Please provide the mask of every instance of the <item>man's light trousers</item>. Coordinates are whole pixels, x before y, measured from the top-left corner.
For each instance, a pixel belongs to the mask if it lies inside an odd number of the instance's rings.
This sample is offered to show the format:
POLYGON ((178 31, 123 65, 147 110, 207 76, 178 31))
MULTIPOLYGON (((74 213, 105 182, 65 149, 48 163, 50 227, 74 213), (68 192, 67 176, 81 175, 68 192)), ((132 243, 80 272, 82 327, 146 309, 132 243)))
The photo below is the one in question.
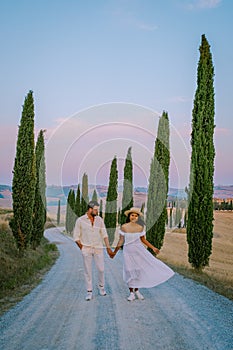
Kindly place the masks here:
POLYGON ((104 286, 104 257, 103 248, 95 248, 84 246, 83 245, 81 252, 82 252, 84 268, 84 274, 86 289, 88 291, 92 291, 93 286, 92 285, 92 260, 94 259, 95 264, 98 272, 98 282, 99 286, 104 286))

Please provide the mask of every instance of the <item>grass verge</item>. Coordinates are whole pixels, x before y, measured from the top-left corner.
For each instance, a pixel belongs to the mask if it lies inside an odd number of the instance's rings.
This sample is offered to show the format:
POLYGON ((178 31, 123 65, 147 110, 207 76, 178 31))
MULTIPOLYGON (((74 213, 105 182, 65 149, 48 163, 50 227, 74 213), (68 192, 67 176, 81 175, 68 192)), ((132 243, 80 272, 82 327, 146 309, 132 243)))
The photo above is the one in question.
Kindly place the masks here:
POLYGON ((59 255, 56 245, 49 243, 47 239, 43 238, 39 247, 35 250, 28 248, 23 255, 20 255, 17 248, 11 231, 9 230, 0 231, 0 238, 1 242, 0 251, 0 263, 1 267, 0 272, 0 315, 18 302, 36 286, 41 280, 43 276, 52 266, 59 255))
POLYGON ((177 265, 170 263, 165 259, 160 259, 162 260, 168 265, 176 272, 185 277, 193 280, 205 286, 215 292, 226 297, 227 298, 231 300, 233 300, 233 286, 227 281, 208 274, 209 273, 204 271, 206 270, 200 271, 195 271, 193 268, 184 266, 177 265))

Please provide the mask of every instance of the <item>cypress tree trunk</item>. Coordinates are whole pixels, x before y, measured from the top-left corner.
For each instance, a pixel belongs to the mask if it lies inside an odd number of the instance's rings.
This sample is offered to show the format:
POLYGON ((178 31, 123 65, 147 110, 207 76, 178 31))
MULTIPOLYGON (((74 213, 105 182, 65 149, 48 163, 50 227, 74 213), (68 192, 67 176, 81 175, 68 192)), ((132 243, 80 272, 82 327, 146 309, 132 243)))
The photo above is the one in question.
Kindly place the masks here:
POLYGON ((10 225, 18 247, 21 250, 25 249, 30 242, 33 226, 33 214, 35 195, 36 172, 35 169, 34 138, 34 107, 33 92, 29 91, 24 102, 20 126, 19 127, 16 154, 13 173, 12 193, 13 207, 13 211, 14 215, 10 225))
POLYGON ((60 225, 60 199, 58 202, 57 216, 57 225, 60 225))
POLYGON ((209 44, 204 35, 202 35, 202 39, 200 47, 200 56, 197 73, 197 86, 192 114, 192 127, 191 142, 192 150, 190 176, 189 198, 187 228, 187 239, 189 247, 188 257, 190 262, 195 269, 199 270, 208 265, 210 256, 212 251, 213 225, 213 205, 212 200, 214 188, 213 180, 214 172, 214 162, 215 152, 213 139, 214 131, 214 116, 215 112, 214 99, 214 69, 212 61, 212 57, 209 44))
POLYGON ((159 249, 162 247, 165 233, 165 229, 167 214, 167 196, 168 192, 169 170, 170 159, 169 144, 169 121, 167 112, 163 112, 162 116, 159 121, 157 137, 155 143, 155 147, 154 156, 151 163, 150 172, 147 203, 146 226, 146 234, 149 241, 159 249))
POLYGON ((35 200, 34 206, 33 225, 33 233, 31 237, 31 242, 34 249, 39 245, 43 236, 44 231, 44 227, 46 220, 46 187, 45 164, 45 154, 44 135, 44 131, 40 130, 37 141, 35 154, 36 158, 36 177, 35 200))
POLYGON ((133 169, 131 151, 131 146, 128 150, 127 155, 125 160, 124 173, 123 189, 122 204, 122 209, 120 217, 120 223, 123 224, 126 222, 126 217, 124 214, 124 212, 132 207, 133 207, 133 169))
POLYGON ((86 173, 83 174, 82 183, 82 190, 81 207, 81 215, 84 215, 87 211, 87 206, 89 201, 88 192, 88 177, 86 173))
POLYGON ((110 173, 109 183, 106 201, 105 212, 104 222, 108 233, 110 245, 114 240, 117 221, 117 193, 118 179, 117 162, 116 155, 112 161, 110 173))

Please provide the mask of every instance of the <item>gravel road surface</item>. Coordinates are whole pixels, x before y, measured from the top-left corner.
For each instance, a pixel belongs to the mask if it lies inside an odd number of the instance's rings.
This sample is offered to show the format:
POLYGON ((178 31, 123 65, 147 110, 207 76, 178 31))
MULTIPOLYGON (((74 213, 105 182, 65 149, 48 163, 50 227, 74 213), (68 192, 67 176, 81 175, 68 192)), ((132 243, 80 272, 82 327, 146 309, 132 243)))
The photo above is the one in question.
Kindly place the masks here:
MULTIPOLYGON (((149 289, 140 289, 146 299, 142 301, 136 300, 132 302, 127 302, 128 290, 122 279, 122 251, 118 252, 117 256, 112 260, 105 254, 105 275, 107 296, 100 296, 95 287, 93 300, 85 302, 85 292, 82 259, 80 251, 71 239, 61 234, 57 228, 46 230, 45 236, 51 241, 57 244, 60 252, 60 256, 55 264, 38 286, 18 304, 3 315, 0 319, 0 350, 132 350, 148 350, 153 349, 162 350, 220 350, 233 349, 233 302, 188 279, 176 274, 170 280, 159 286, 149 289)), ((94 273, 95 286, 97 281, 96 273, 94 273)))

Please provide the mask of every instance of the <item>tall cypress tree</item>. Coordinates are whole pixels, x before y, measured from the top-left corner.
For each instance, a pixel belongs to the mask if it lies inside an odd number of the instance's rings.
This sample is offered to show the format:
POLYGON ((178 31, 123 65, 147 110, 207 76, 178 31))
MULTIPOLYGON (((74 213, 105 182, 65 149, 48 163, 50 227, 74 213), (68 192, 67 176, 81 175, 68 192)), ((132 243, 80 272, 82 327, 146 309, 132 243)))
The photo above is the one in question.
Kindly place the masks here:
POLYGON ((103 218, 103 201, 101 198, 100 203, 99 212, 99 216, 103 218))
POLYGON ((114 240, 115 233, 117 221, 117 197, 118 177, 117 164, 117 160, 116 155, 113 160, 112 160, 110 173, 108 190, 107 193, 105 211, 105 215, 104 220, 106 228, 108 233, 110 245, 114 240))
POLYGON ((80 217, 81 215, 81 203, 80 201, 81 197, 80 186, 78 183, 77 194, 76 192, 75 206, 75 210, 76 218, 80 217))
POLYGON ((58 201, 57 216, 57 225, 60 225, 60 220, 61 212, 60 199, 58 201))
POLYGON ((74 190, 72 189, 71 188, 68 194, 66 210, 66 231, 71 234, 74 226, 74 220, 75 214, 74 210, 75 204, 75 199, 74 190))
POLYGON ((44 231, 44 227, 46 220, 46 182, 45 167, 45 152, 44 135, 44 131, 40 130, 37 141, 36 146, 35 154, 36 158, 36 177, 35 200, 34 206, 33 223, 33 233, 31 237, 31 241, 33 248, 36 248, 40 243, 43 236, 44 231))
POLYGON ((70 198, 70 202, 69 202, 71 210, 70 213, 70 232, 72 232, 75 224, 76 219, 75 208, 75 202, 76 204, 75 197, 75 193, 73 189, 72 188, 70 198))
POLYGON ((124 212, 132 207, 133 207, 133 167, 132 162, 131 147, 129 147, 125 161, 124 172, 123 190, 122 201, 122 209, 120 217, 120 223, 123 224, 126 222, 126 217, 124 214, 124 212))
POLYGON ((33 92, 30 90, 25 99, 23 107, 21 120, 18 133, 16 155, 14 164, 12 188, 13 210, 14 215, 10 225, 18 246, 21 250, 25 249, 30 242, 33 226, 33 214, 35 195, 35 189, 36 177, 35 164, 34 141, 34 107, 33 92))
POLYGON ((210 50, 210 46, 205 36, 203 34, 199 51, 200 49, 200 57, 197 72, 197 87, 194 100, 194 104, 192 112, 192 124, 191 145, 192 149, 190 175, 189 198, 187 228, 187 240, 189 247, 188 255, 189 261, 195 269, 199 270, 208 265, 210 256, 212 251, 213 225, 213 205, 212 201, 214 186, 213 182, 214 170, 214 162, 215 152, 213 138, 215 125, 214 124, 215 105, 214 98, 214 69, 212 61, 212 56, 210 50))
POLYGON ((150 172, 147 203, 146 226, 147 239, 159 249, 162 247, 165 233, 165 228, 167 217, 167 200, 169 176, 170 153, 169 148, 169 121, 167 113, 164 111, 159 121, 157 137, 155 143, 154 156, 151 163, 150 172))
POLYGON ((81 215, 83 215, 85 214, 87 210, 87 206, 89 201, 88 192, 88 177, 86 173, 84 173, 82 179, 82 189, 81 206, 81 215))

